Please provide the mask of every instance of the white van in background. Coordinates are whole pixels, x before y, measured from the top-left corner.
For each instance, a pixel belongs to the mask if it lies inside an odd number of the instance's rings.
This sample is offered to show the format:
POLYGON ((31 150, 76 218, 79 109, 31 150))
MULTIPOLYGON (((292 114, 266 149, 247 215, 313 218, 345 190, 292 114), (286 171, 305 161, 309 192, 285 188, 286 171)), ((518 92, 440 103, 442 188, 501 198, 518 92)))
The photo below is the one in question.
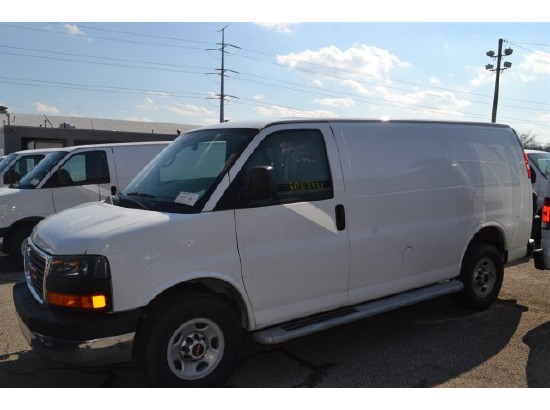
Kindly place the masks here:
POLYGON ((540 213, 544 199, 550 191, 549 183, 550 173, 550 152, 545 151, 525 149, 524 150, 528 157, 531 170, 532 183, 533 189, 537 196, 537 201, 536 214, 540 215, 540 213))
POLYGON ((29 172, 49 153, 56 149, 33 149, 31 150, 24 150, 12 153, 4 157, 0 161, 0 188, 5 187, 17 182, 29 172))
POLYGON ((533 211, 534 217, 531 237, 534 239, 536 248, 541 247, 541 227, 542 209, 545 197, 550 196, 550 152, 538 150, 525 149, 524 151, 528 157, 531 174, 531 178, 534 197, 533 204, 534 208, 533 211))
POLYGON ((45 356, 74 365, 98 365, 135 359, 155 386, 213 386, 225 382, 239 362, 243 333, 247 330, 258 343, 275 344, 432 298, 452 293, 463 307, 479 310, 489 307, 497 298, 504 278, 504 265, 527 255, 531 242, 532 198, 527 162, 516 134, 508 125, 414 121, 372 121, 333 119, 296 119, 258 123, 226 123, 187 132, 170 144, 120 194, 108 201, 82 205, 49 217, 38 224, 27 242, 25 254, 25 281, 13 286, 13 297, 22 331, 32 348, 45 356))
POLYGON ((3 238, 3 250, 11 255, 15 260, 22 261, 21 246, 36 224, 47 216, 82 203, 103 200, 116 191, 125 187, 139 171, 143 169, 169 142, 141 142, 135 143, 106 144, 74 146, 49 150, 46 156, 37 166, 18 182, 7 187, 0 188, 0 238, 3 238))

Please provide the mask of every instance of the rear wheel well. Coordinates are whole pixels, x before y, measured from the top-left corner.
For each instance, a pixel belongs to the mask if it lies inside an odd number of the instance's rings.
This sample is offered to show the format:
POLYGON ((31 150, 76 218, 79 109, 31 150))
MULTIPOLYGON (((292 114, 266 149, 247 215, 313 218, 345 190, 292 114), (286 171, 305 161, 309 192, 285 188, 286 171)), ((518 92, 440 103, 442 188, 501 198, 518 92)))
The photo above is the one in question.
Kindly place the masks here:
POLYGON ((494 227, 486 227, 479 231, 472 239, 467 248, 470 248, 480 243, 486 243, 494 246, 501 255, 503 259, 503 263, 507 263, 507 253, 505 249, 505 242, 504 237, 502 233, 498 228, 494 227))

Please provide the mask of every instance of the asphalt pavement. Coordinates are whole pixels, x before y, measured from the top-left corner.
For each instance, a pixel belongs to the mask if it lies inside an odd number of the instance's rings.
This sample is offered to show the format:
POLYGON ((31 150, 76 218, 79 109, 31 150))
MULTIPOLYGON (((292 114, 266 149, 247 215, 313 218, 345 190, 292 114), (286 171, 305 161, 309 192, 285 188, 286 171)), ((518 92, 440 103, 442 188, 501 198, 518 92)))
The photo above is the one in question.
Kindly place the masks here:
MULTIPOLYGON (((470 388, 503 388, 550 387, 550 271, 537 271, 530 258, 525 258, 505 269, 505 280, 498 300, 493 306, 482 312, 465 311, 458 307, 450 295, 274 346, 261 346, 246 338, 242 360, 237 370, 225 387, 245 388, 270 387, 410 388, 425 387, 470 388)), ((75 369, 45 360, 30 350, 20 332, 12 302, 12 287, 24 274, 5 256, 0 256, 0 315, 2 322, 0 329, 0 387, 62 388, 77 387, 150 387, 147 381, 132 364, 107 367, 75 369)))

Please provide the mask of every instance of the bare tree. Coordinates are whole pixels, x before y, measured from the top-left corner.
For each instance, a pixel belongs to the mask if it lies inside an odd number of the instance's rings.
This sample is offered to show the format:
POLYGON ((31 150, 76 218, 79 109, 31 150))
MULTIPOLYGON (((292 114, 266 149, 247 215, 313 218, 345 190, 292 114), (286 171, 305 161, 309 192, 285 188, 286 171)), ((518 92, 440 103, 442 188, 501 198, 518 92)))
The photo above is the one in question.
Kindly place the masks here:
POLYGON ((529 149, 544 150, 543 146, 536 140, 538 136, 530 131, 522 133, 521 133, 520 132, 519 137, 520 141, 524 149, 529 149))

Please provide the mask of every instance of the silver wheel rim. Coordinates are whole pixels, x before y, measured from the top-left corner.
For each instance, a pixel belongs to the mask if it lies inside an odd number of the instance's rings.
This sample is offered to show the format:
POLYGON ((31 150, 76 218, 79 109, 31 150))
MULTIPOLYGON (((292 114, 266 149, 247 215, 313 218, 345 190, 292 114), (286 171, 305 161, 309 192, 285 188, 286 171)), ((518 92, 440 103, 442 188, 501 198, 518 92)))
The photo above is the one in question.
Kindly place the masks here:
POLYGON ((489 258, 482 258, 476 265, 473 274, 473 289, 476 296, 483 298, 490 294, 495 285, 497 276, 497 270, 496 266, 493 261, 489 258))
POLYGON ((182 324, 170 337, 167 352, 167 358, 170 369, 179 379, 193 380, 202 378, 211 373, 218 365, 223 357, 224 347, 224 338, 221 329, 212 320, 201 318, 196 318, 182 324))

